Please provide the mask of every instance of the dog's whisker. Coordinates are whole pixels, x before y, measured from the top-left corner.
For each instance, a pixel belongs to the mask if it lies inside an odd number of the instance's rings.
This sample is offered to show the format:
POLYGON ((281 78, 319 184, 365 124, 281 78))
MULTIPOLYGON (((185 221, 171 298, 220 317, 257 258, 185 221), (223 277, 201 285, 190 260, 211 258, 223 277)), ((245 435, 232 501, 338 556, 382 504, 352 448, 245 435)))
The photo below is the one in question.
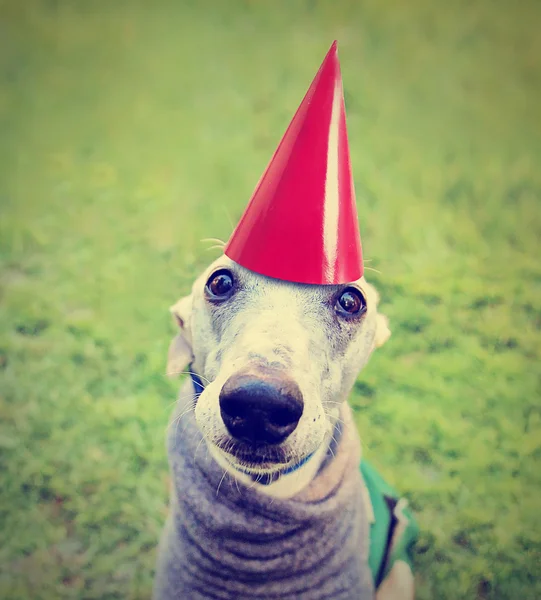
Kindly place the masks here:
POLYGON ((205 436, 203 435, 200 440, 198 444, 194 453, 194 457, 193 459, 194 463, 195 463, 198 451, 201 446, 201 445, 205 440, 205 436))
POLYGON ((168 410, 177 403, 178 399, 176 399, 176 400, 168 404, 164 407, 164 411, 168 410))
POLYGON ((178 397, 176 402, 182 402, 187 400, 190 399, 193 401, 194 407, 198 396, 198 392, 192 391, 178 397))
POLYGON ((182 370, 175 373, 176 374, 182 374, 193 375, 200 378, 208 384, 212 383, 209 379, 205 377, 200 374, 190 371, 184 370, 182 370))
POLYGON ((180 422, 180 418, 178 417, 173 418, 168 424, 165 429, 165 436, 167 436, 167 435, 172 428, 175 427, 175 436, 178 432, 178 423, 180 422))
MULTIPOLYGON (((191 412, 195 410, 195 405, 191 406, 190 406, 184 410, 181 414, 175 417, 168 425, 166 429, 166 433, 168 431, 170 427, 174 424, 179 424, 183 417, 187 415, 191 412)), ((177 431, 178 433, 178 428, 177 431)))
POLYGON ((195 392, 191 392, 191 393, 180 396, 174 401, 166 406, 163 411, 170 409, 170 408, 178 403, 183 402, 191 398, 191 399, 193 403, 191 408, 195 408, 195 402, 197 398, 197 394, 195 392))
POLYGON ((180 415, 176 415, 174 419, 169 423, 168 427, 172 425, 176 421, 180 421, 184 416, 190 412, 195 410, 196 405, 195 401, 196 397, 195 393, 178 398, 177 402, 181 402, 187 400, 191 397, 191 401, 188 405, 182 412, 180 415))
MULTIPOLYGON (((338 422, 345 426, 346 426, 346 422, 340 417, 340 411, 333 406, 328 413, 325 409, 326 407, 324 406, 324 410, 325 414, 330 420, 334 422, 338 422), (330 411, 337 412, 334 414, 330 411)), ((340 407, 342 406, 342 402, 329 401, 325 401, 325 404, 332 404, 336 405, 340 407)))
MULTIPOLYGON (((179 431, 180 422, 182 417, 189 413, 189 411, 185 413, 184 413, 179 417, 174 420, 175 428, 175 435, 178 435, 179 431)), ((188 422, 189 421, 185 421, 185 426, 188 422)), ((184 432, 185 428, 184 428, 182 432, 184 432)))
POLYGON ((176 402, 184 402, 190 399, 194 407, 195 405, 198 397, 198 393, 194 391, 192 391, 178 397, 176 402))
POLYGON ((259 483, 261 479, 261 474, 258 473, 253 481, 253 482, 249 487, 249 489, 253 489, 259 483))
MULTIPOLYGON (((333 458, 337 458, 336 457, 331 444, 329 444, 328 449, 328 451, 332 454, 333 458)), ((338 447, 338 439, 337 441, 332 432, 331 434, 331 438, 338 447)))
POLYGON ((220 239, 221 238, 207 237, 209 238, 204 238, 199 241, 202 242, 214 242, 221 247, 225 247, 226 244, 227 243, 220 239))
POLYGON ((328 417, 334 421, 338 422, 345 426, 346 426, 346 422, 342 419, 340 417, 331 415, 327 415, 328 417))
POLYGON ((376 273, 381 274, 382 272, 380 270, 367 266, 366 265, 365 269, 376 273))
MULTIPOLYGON (((181 419, 187 414, 191 411, 195 409, 195 403, 183 410, 180 415, 175 415, 167 424, 164 431, 164 436, 166 437, 171 429, 176 425, 175 436, 178 432, 178 425, 181 419)), ((165 410, 167 410, 171 405, 175 405, 177 402, 182 400, 182 397, 167 406, 165 410)))
POLYGON ((224 468, 224 470, 223 474, 219 482, 216 492, 216 497, 218 497, 220 488, 223 481, 226 476, 227 472, 224 468))

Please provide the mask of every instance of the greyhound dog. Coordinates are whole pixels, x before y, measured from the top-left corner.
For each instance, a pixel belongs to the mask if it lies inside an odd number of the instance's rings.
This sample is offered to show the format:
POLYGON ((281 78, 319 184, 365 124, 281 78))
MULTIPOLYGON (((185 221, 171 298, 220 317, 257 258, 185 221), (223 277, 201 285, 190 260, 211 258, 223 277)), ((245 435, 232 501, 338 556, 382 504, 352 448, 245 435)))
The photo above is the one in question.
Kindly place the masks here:
POLYGON ((364 600, 411 600, 414 595, 413 577, 408 563, 398 560, 376 591, 368 565, 369 531, 372 515, 370 500, 359 470, 362 447, 346 400, 356 378, 375 348, 381 346, 390 336, 387 319, 377 311, 378 293, 363 277, 347 285, 316 285, 292 283, 253 273, 222 254, 194 283, 191 294, 170 308, 179 331, 169 347, 168 373, 175 376, 189 368, 190 378, 185 381, 169 430, 168 451, 172 477, 170 510, 160 543, 154 590, 154 600, 186 599, 263 600, 364 600))

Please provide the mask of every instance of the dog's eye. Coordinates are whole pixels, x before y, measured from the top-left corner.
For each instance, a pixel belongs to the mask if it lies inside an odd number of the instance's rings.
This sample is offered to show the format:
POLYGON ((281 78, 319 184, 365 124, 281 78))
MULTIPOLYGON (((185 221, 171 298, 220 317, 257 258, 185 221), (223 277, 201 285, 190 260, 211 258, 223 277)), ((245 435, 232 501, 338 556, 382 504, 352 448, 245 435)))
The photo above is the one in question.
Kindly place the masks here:
POLYGON ((232 294, 234 283, 232 274, 226 270, 222 270, 213 274, 209 279, 206 286, 207 292, 211 298, 219 300, 227 299, 232 294))
POLYGON ((366 311, 366 304, 365 299, 361 292, 354 288, 346 288, 337 299, 335 307, 338 313, 346 316, 362 314, 366 311))

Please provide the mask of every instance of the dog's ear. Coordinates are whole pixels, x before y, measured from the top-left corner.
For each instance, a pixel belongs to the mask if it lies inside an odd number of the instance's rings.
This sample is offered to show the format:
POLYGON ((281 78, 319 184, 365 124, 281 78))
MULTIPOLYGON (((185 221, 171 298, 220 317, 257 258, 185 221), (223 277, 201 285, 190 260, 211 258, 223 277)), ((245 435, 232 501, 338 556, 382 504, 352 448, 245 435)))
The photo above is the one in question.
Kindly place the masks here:
POLYGON ((167 376, 173 376, 183 372, 193 359, 191 332, 192 294, 182 298, 169 309, 179 330, 179 332, 172 341, 169 347, 167 365, 167 376))
POLYGON ((389 328, 389 322, 387 317, 382 314, 378 313, 376 316, 376 331, 374 341, 374 346, 377 348, 381 347, 389 338, 391 336, 391 332, 389 328))
MULTIPOLYGON (((389 327, 389 322, 387 317, 380 313, 376 313, 376 329, 372 349, 381 347, 389 338, 391 334, 389 327)), ((374 285, 370 284, 363 279, 363 289, 366 293, 369 300, 376 309, 379 303, 380 297, 374 285)))

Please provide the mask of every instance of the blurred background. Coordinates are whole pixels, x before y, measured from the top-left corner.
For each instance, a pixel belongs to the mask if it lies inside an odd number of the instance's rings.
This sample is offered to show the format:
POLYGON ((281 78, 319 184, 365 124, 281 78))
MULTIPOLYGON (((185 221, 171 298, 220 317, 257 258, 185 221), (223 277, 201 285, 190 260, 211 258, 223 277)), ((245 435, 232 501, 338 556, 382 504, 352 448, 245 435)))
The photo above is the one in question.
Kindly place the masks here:
POLYGON ((541 5, 534 0, 428 1, 324 0, 133 1, 0 0, 0 598, 148 599, 158 537, 166 513, 168 480, 164 438, 178 383, 164 377, 167 346, 174 332, 167 307, 188 291, 194 278, 217 254, 201 238, 227 238, 330 45, 338 38, 361 231, 369 278, 378 288, 394 334, 360 376, 351 397, 367 457, 408 497, 423 531, 414 556, 419 599, 532 599, 541 598, 541 445, 541 341, 541 168, 541 5))

